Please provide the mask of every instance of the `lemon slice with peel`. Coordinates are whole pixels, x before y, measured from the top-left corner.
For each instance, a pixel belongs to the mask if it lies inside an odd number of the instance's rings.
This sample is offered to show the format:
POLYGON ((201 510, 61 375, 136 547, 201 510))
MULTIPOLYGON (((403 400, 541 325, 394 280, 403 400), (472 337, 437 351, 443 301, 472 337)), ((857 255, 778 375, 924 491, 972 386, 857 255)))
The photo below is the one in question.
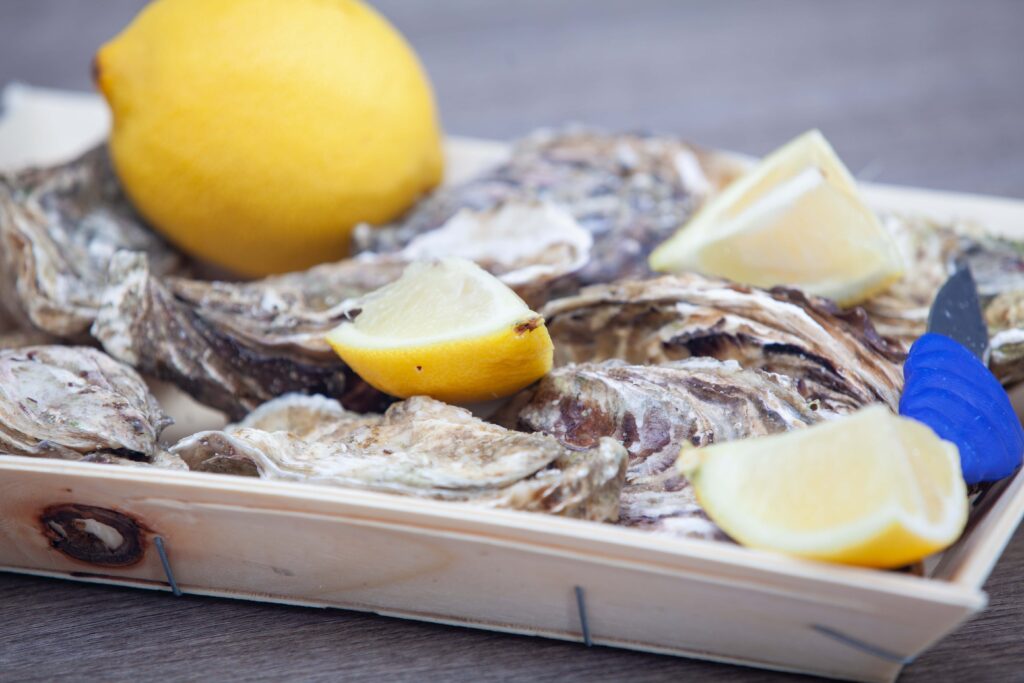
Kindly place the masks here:
POLYGON ((821 133, 813 129, 777 150, 711 200, 671 238, 657 248, 650 257, 651 269, 667 272, 695 271, 761 287, 792 285, 811 293, 832 298, 844 305, 855 304, 887 288, 902 276, 903 264, 896 241, 860 199, 855 181, 821 133))
POLYGON ((458 257, 432 261, 419 261, 408 265, 401 278, 361 298, 352 321, 343 322, 326 337, 339 356, 363 379, 382 392, 404 398, 421 394, 452 403, 478 402, 506 396, 532 383, 551 369, 554 348, 542 317, 531 310, 510 288, 472 262, 458 257))
POLYGON ((847 417, 784 434, 730 442, 683 452, 676 466, 692 481, 699 501, 707 513, 728 535, 744 545, 822 560, 874 567, 896 567, 915 562, 952 544, 964 530, 968 509, 957 449, 919 422, 894 415, 882 406, 872 406, 847 417))

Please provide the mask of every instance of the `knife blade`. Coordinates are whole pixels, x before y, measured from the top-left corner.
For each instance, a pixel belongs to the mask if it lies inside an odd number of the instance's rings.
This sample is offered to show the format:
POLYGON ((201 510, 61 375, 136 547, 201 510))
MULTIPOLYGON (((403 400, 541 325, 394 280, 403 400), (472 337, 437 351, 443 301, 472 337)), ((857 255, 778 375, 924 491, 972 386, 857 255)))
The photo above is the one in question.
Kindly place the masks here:
POLYGON ((1024 457, 1024 431, 1004 389, 987 367, 988 335, 973 277, 968 266, 961 263, 937 294, 929 315, 928 332, 912 344, 904 368, 904 389, 899 406, 899 414, 927 424, 938 436, 957 445, 965 482, 970 485, 994 481, 1010 475, 1020 466, 1024 457))
POLYGON ((964 263, 958 263, 955 273, 943 284, 936 296, 929 313, 927 328, 929 332, 941 334, 956 341, 968 349, 983 363, 987 362, 987 353, 989 345, 989 336, 978 297, 976 284, 969 266, 964 263))

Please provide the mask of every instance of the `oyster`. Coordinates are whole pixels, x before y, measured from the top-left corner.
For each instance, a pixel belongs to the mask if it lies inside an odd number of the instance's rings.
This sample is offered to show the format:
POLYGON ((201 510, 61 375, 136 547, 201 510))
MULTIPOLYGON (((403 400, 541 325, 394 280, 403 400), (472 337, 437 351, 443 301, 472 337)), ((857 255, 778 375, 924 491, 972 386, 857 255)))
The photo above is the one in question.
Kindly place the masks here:
POLYGON ((136 372, 93 348, 66 346, 37 346, 0 351, 0 454, 38 456, 80 460, 161 462, 166 465, 176 460, 162 453, 158 443, 159 434, 170 422, 136 372))
POLYGON ((311 438, 315 440, 317 432, 334 429, 340 422, 373 424, 380 420, 380 415, 358 415, 345 410, 339 402, 321 395, 290 394, 268 402, 260 406, 235 425, 231 425, 228 429, 237 428, 257 429, 268 432, 285 431, 302 439, 311 438))
MULTIPOLYGON (((473 261, 496 276, 513 289, 532 307, 539 307, 548 299, 553 286, 580 270, 589 262, 593 241, 591 233, 584 229, 566 209, 548 202, 507 202, 495 208, 483 210, 461 209, 441 227, 415 237, 396 255, 404 264, 416 260, 459 256, 473 261)), ((396 257, 390 254, 364 254, 361 260, 373 263, 391 263, 396 257)))
POLYGON ((236 420, 265 401, 288 392, 315 392, 340 397, 351 409, 370 410, 386 406, 388 399, 358 379, 328 347, 321 334, 339 322, 347 309, 342 303, 347 296, 363 289, 364 278, 373 278, 373 270, 352 269, 352 280, 346 282, 337 271, 325 275, 319 268, 251 283, 236 284, 152 277, 145 255, 121 251, 111 261, 109 285, 92 331, 111 355, 149 375, 175 383, 196 400, 220 410, 236 420))
POLYGON ((516 144, 508 161, 459 186, 440 190, 417 206, 400 223, 375 230, 368 227, 355 231, 356 248, 376 252, 398 252, 417 236, 442 226, 462 209, 487 210, 509 202, 549 201, 567 209, 594 238, 588 264, 560 284, 568 292, 581 285, 649 274, 645 259, 653 247, 671 235, 688 217, 703 198, 737 172, 720 159, 670 137, 636 134, 614 134, 591 129, 572 128, 558 131, 539 130, 516 144))
POLYGON ((542 311, 555 346, 556 366, 617 358, 636 364, 653 364, 695 356, 737 360, 744 368, 759 369, 791 377, 802 397, 818 401, 826 409, 843 413, 877 401, 896 409, 902 385, 903 353, 878 335, 862 310, 839 311, 832 302, 783 288, 766 291, 690 274, 588 287, 575 296, 551 301, 542 311))
POLYGON ((220 432, 200 432, 179 442, 171 450, 194 470, 252 474, 257 471, 262 478, 334 485, 506 508, 537 511, 611 522, 618 517, 619 497, 626 464, 626 450, 612 439, 597 440, 592 448, 571 451, 549 436, 516 432, 476 419, 469 411, 421 396, 392 405, 383 416, 352 415, 330 399, 286 396, 258 409, 247 421, 220 432))
POLYGON ((1024 308, 1018 302, 1024 301, 1024 244, 985 235, 974 226, 959 224, 941 225, 927 219, 890 215, 883 217, 884 224, 896 237, 908 268, 903 278, 885 292, 864 303, 863 307, 880 333, 896 340, 907 350, 914 340, 926 331, 929 310, 936 293, 955 268, 957 260, 968 262, 976 281, 991 336, 991 369, 1004 384, 1013 385, 1024 379, 1024 323, 1024 308))
MULTIPOLYGON (((121 191, 104 149, 96 149, 65 166, 0 177, 0 306, 19 328, 34 327, 60 338, 80 338, 91 329, 103 305, 108 312, 100 328, 111 354, 150 374, 173 380, 198 398, 237 417, 269 398, 290 390, 328 391, 345 396, 345 370, 323 342, 317 352, 307 353, 301 342, 338 322, 321 313, 326 301, 369 290, 387 281, 378 268, 341 266, 327 279, 319 270, 274 279, 261 285, 208 283, 164 276, 181 271, 185 261, 140 223, 121 191), (127 331, 138 331, 142 337, 128 337, 127 331)), ((22 344, 23 339, 7 337, 4 344, 22 344)), ((367 404, 375 407, 380 396, 374 394, 367 404)), ((366 386, 356 381, 354 391, 366 386)))
POLYGON ((124 248, 146 254, 154 273, 161 275, 181 270, 185 261, 161 239, 142 225, 120 189, 105 149, 98 148, 65 165, 11 175, 0 174, 0 309, 23 326, 30 324, 57 337, 78 337, 87 331, 93 320, 105 287, 109 262, 114 253, 124 248))
POLYGON ((687 479, 676 472, 674 465, 681 448, 782 432, 825 420, 825 410, 816 410, 795 389, 790 379, 757 370, 744 370, 734 361, 719 361, 708 358, 691 358, 656 366, 636 366, 616 360, 560 367, 512 402, 498 420, 520 429, 548 434, 572 449, 591 448, 607 436, 623 443, 629 453, 629 463, 621 500, 620 524, 690 537, 721 538, 723 533, 704 514, 687 479))
POLYGON ((1017 384, 1024 380, 1024 322, 1024 287, 1003 292, 989 299, 984 311, 990 334, 990 369, 1003 384, 1009 386, 1017 384))

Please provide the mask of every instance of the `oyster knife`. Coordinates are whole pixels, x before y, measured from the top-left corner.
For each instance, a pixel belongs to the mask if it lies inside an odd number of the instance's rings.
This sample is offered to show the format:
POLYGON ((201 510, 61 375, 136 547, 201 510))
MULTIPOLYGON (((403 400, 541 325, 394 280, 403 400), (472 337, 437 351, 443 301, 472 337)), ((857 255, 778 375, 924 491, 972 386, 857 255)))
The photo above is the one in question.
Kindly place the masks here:
POLYGON ((941 438, 957 445, 963 477, 968 486, 1006 478, 1019 468, 1024 457, 1024 431, 1005 390, 987 367, 988 335, 973 277, 967 264, 958 264, 956 271, 940 289, 930 311, 927 333, 913 343, 904 366, 904 387, 899 406, 900 414, 926 424, 941 438))

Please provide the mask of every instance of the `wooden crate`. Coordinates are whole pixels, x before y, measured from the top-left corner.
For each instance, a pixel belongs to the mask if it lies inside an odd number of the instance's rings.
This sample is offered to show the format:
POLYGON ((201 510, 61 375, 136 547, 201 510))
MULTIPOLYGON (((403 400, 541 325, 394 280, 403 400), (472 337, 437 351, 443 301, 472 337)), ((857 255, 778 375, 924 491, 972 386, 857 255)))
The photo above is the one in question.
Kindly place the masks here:
MULTIPOLYGON (((904 662, 923 651, 987 604, 982 585, 1024 514, 1024 475, 1021 471, 990 494, 961 541, 929 566, 929 577, 809 562, 716 542, 663 538, 637 530, 568 519, 335 488, 216 475, 4 456, 0 461, 0 570, 169 591, 168 576, 158 549, 160 542, 178 587, 187 593, 293 604, 363 610, 391 616, 578 641, 584 639, 578 597, 583 597, 591 639, 597 644, 868 681, 891 681, 904 662), (122 555, 85 561, 66 554, 48 521, 63 515, 95 531, 98 523, 119 530, 122 555)), ((939 219, 973 219, 998 231, 1024 237, 1024 202, 883 186, 865 186, 867 199, 877 207, 927 213, 939 219)), ((508 153, 502 144, 454 139, 448 146, 455 177, 470 173, 508 153)), ((179 418, 178 433, 217 425, 219 417, 170 394, 169 410, 179 418)))

